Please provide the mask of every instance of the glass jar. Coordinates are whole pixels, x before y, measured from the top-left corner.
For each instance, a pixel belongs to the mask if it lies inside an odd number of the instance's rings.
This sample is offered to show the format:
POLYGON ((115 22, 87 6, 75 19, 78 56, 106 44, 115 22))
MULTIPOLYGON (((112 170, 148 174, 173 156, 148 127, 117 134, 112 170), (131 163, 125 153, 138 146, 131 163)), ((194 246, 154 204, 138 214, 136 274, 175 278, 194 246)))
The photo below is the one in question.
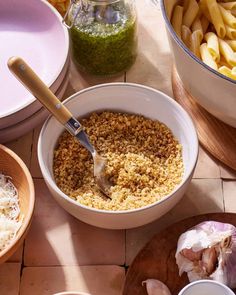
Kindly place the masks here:
POLYGON ((137 32, 136 28, 137 24, 136 12, 134 0, 79 0, 72 1, 67 18, 69 22, 72 51, 75 63, 79 69, 94 75, 114 75, 122 72, 128 69, 135 61, 137 53, 137 32))

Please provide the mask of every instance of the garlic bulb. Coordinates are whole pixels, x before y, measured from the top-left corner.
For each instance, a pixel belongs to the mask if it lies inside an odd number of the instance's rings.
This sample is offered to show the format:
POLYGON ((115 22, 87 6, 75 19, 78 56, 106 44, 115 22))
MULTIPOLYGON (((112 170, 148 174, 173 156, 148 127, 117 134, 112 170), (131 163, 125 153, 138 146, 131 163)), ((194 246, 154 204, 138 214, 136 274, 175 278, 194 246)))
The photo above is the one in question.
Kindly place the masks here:
POLYGON ((165 284, 158 280, 152 279, 147 279, 147 280, 142 282, 142 285, 146 284, 146 288, 148 295, 171 295, 171 294, 168 288, 165 284))
POLYGON ((227 285, 231 288, 236 288, 236 229, 233 225, 212 221, 208 221, 199 224, 181 235, 179 238, 176 254, 176 262, 179 268, 179 275, 182 275, 183 271, 187 273, 190 282, 201 279, 210 279, 215 280, 227 285))

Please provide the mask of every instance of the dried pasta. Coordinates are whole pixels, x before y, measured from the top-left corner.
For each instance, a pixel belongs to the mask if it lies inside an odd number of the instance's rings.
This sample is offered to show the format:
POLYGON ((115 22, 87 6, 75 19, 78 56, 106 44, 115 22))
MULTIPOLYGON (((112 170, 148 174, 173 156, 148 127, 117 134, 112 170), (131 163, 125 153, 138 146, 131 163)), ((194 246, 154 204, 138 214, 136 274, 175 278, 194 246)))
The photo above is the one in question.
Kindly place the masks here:
POLYGON ((169 18, 177 35, 190 50, 199 58, 211 68, 232 79, 236 80, 236 1, 220 0, 166 0, 169 10, 169 18))
POLYGON ((184 12, 183 21, 183 25, 188 26, 186 27, 191 27, 191 26, 199 11, 199 7, 197 1, 195 0, 189 0, 189 4, 187 9, 185 13, 184 12))
POLYGON ((212 56, 215 61, 219 62, 220 60, 219 43, 218 38, 215 33, 211 32, 207 32, 209 33, 205 34, 205 39, 207 42, 207 49, 212 56))
POLYGON ((60 13, 62 15, 64 15, 66 12, 70 2, 70 0, 48 0, 48 2, 54 6, 60 13))
POLYGON ((175 31, 178 36, 181 37, 182 17, 183 19, 183 7, 178 5, 174 8, 174 10, 172 20, 172 24, 175 31))
POLYGON ((191 44, 191 35, 192 33, 190 29, 186 26, 182 25, 181 34, 182 41, 183 41, 188 48, 190 48, 191 44))
POLYGON ((212 68, 216 70, 218 69, 217 65, 212 56, 208 50, 207 45, 208 44, 204 43, 200 46, 200 51, 201 57, 204 62, 205 63, 212 68))

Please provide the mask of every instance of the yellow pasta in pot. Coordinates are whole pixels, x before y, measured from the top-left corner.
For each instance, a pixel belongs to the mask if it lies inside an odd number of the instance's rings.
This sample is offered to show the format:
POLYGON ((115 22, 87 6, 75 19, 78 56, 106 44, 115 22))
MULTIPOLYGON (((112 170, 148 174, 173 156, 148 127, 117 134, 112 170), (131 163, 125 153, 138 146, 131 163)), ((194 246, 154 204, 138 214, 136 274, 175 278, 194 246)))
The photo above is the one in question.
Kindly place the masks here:
POLYGON ((225 27, 221 13, 219 6, 216 1, 217 0, 207 0, 207 4, 211 18, 213 24, 217 33, 217 34, 220 38, 224 38, 226 34, 226 30, 225 27))
POLYGON ((236 51, 236 40, 225 40, 226 43, 231 47, 233 51, 236 51))
POLYGON ((165 3, 165 7, 167 16, 170 21, 171 19, 172 13, 175 6, 178 2, 180 0, 166 0, 165 3))
POLYGON ((220 5, 217 6, 219 6, 222 17, 225 24, 233 28, 236 28, 236 18, 233 16, 229 10, 227 10, 220 5))
POLYGON ((236 55, 232 49, 228 44, 228 43, 223 40, 219 38, 219 48, 220 52, 224 57, 225 59, 230 65, 235 66, 236 66, 236 55))
POLYGON ((234 11, 236 16, 236 1, 232 2, 224 2, 217 3, 217 0, 197 0, 170 0, 169 9, 169 15, 172 15, 171 22, 174 29, 177 35, 192 52, 206 64, 213 69, 230 78, 236 80, 236 18, 233 14, 234 11), (226 36, 227 40, 223 40, 226 36))
POLYGON ((205 39, 207 42, 207 48, 209 52, 212 56, 215 61, 218 62, 219 62, 220 58, 219 45, 218 38, 215 33, 211 32, 207 32, 209 33, 205 34, 205 39))
POLYGON ((203 32, 205 34, 208 28, 209 24, 209 20, 203 15, 200 19, 203 32))
POLYGON ((172 25, 177 35, 181 38, 181 31, 183 15, 183 7, 178 5, 174 8, 172 19, 172 21, 171 19, 172 25))
POLYGON ((208 50, 207 48, 207 44, 205 43, 203 43, 200 47, 200 53, 202 61, 210 67, 214 69, 214 70, 218 70, 218 69, 217 65, 212 56, 208 50))
POLYGON ((190 28, 194 20, 198 14, 199 10, 199 8, 198 4, 196 0, 189 0, 189 5, 185 13, 184 12, 183 21, 183 25, 184 25, 190 28))
POLYGON ((189 28, 189 27, 182 25, 181 34, 181 38, 182 40, 189 49, 191 45, 191 37, 192 33, 190 29, 189 28))
POLYGON ((225 66, 223 66, 219 68, 218 71, 222 74, 232 79, 236 80, 236 72, 235 74, 232 70, 225 66))
POLYGON ((198 31, 194 31, 191 36, 190 43, 190 48, 193 53, 199 58, 200 58, 200 45, 202 40, 201 37, 201 33, 198 29, 198 31))
POLYGON ((225 25, 226 31, 226 36, 230 39, 236 39, 236 29, 233 28, 227 25, 225 25))

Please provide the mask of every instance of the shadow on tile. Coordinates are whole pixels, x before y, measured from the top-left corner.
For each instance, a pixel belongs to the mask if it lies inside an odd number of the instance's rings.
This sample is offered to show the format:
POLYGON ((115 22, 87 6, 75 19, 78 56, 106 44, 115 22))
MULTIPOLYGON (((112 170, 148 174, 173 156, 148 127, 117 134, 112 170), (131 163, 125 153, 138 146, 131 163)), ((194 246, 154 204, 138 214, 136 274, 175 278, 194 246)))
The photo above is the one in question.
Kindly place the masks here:
POLYGON ((73 291, 90 293, 93 295, 109 294, 110 295, 120 295, 125 276, 125 272, 124 268, 112 265, 108 266, 101 266, 82 266, 46 267, 27 267, 23 270, 23 274, 21 282, 21 295, 27 295, 31 294, 38 295, 52 295, 59 292, 68 291, 73 291))
POLYGON ((36 205, 34 218, 31 229, 26 239, 25 245, 24 262, 26 266, 44 266, 67 265, 123 265, 125 260, 125 231, 119 230, 107 230, 94 227, 84 223, 76 219, 70 215, 58 205, 50 194, 43 180, 35 179, 36 195, 36 205))

